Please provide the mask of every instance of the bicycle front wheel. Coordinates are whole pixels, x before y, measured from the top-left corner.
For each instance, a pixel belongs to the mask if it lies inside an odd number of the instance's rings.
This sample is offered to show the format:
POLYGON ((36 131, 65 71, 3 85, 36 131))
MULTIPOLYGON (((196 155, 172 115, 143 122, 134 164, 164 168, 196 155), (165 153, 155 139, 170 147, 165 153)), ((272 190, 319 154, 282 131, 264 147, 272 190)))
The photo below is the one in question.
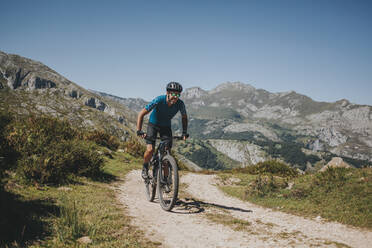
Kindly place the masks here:
POLYGON ((157 186, 159 197, 160 205, 164 210, 169 211, 173 208, 177 200, 179 183, 178 167, 176 161, 172 156, 168 154, 168 155, 164 156, 159 167, 158 172, 157 182, 157 186))

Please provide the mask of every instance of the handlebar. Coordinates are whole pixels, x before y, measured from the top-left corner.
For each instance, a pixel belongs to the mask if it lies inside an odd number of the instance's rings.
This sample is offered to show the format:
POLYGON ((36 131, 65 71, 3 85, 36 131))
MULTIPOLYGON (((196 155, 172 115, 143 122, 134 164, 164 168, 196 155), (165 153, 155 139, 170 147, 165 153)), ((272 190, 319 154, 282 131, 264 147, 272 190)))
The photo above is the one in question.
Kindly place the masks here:
MULTIPOLYGON (((172 136, 173 139, 182 140, 183 140, 183 136, 172 136)), ((189 136, 188 134, 184 136, 186 136, 187 139, 189 136)), ((157 137, 157 139, 160 139, 160 137, 157 137)))
MULTIPOLYGON (((141 131, 136 133, 138 134, 137 135, 141 137, 146 138, 147 136, 147 134, 141 131)), ((181 140, 185 139, 184 138, 184 136, 172 136, 172 139, 181 140)), ((156 137, 157 141, 158 139, 160 140, 161 138, 160 137, 156 137)), ((186 136, 187 139, 189 136, 189 134, 184 135, 186 136)))

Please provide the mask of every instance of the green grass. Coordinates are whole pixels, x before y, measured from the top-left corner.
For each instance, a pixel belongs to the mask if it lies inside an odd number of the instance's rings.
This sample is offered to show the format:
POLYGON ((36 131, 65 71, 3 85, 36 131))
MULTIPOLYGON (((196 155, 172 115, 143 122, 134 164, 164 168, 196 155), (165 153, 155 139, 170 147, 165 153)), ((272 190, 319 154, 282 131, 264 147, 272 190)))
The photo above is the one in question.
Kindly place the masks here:
POLYGON ((93 181, 83 177, 78 178, 75 183, 66 185, 62 188, 46 186, 27 186, 19 185, 15 179, 10 179, 6 185, 6 191, 0 200, 7 200, 6 209, 7 213, 8 235, 1 238, 0 247, 84 247, 88 246, 76 242, 80 237, 87 236, 92 240, 88 247, 156 247, 160 244, 152 242, 143 237, 144 233, 130 224, 131 218, 126 215, 126 210, 118 201, 115 187, 122 183, 124 176, 131 170, 140 168, 140 161, 127 154, 121 153, 113 153, 113 159, 106 159, 104 169, 107 174, 112 175, 102 182, 93 181))
POLYGON ((303 216, 312 217, 320 216, 325 219, 368 229, 372 229, 372 168, 365 168, 363 169, 335 169, 327 171, 323 173, 300 175, 294 178, 285 178, 277 176, 263 175, 253 175, 236 171, 219 174, 222 184, 221 189, 229 195, 267 207, 303 216), (233 177, 240 178, 239 182, 223 184, 226 179, 233 177), (288 187, 289 183, 294 184, 290 190, 288 187))

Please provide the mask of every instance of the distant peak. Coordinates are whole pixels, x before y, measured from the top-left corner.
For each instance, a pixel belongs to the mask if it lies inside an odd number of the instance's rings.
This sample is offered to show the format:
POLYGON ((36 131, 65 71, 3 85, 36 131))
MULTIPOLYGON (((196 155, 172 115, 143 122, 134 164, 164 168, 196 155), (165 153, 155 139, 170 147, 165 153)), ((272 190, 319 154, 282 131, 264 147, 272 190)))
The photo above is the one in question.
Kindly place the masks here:
POLYGON ((194 87, 190 88, 187 88, 182 94, 183 97, 188 98, 198 98, 206 94, 207 94, 207 92, 199 87, 194 87))
POLYGON ((297 94, 295 91, 291 90, 289 91, 284 92, 280 92, 274 93, 274 94, 280 97, 282 97, 292 94, 297 94))
POLYGON ((225 90, 235 90, 248 92, 246 91, 252 91, 256 90, 253 86, 240 82, 228 82, 218 85, 217 87, 210 91, 211 94, 216 93, 225 90))

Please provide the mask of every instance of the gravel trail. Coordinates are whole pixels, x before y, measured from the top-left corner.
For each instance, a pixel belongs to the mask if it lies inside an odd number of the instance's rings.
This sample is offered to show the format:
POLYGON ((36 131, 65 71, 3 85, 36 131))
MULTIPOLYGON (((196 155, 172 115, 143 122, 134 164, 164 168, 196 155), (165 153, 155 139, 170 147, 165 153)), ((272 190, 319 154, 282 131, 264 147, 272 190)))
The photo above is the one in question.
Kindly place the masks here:
POLYGON ((128 174, 124 183, 120 187, 118 199, 128 208, 129 215, 133 217, 133 224, 142 229, 150 240, 160 242, 162 247, 354 247, 358 248, 371 247, 372 241, 372 232, 346 226, 338 223, 326 222, 320 219, 312 220, 268 209, 227 196, 216 187, 216 178, 212 175, 204 175, 189 173, 180 178, 180 188, 187 193, 181 193, 179 202, 170 213, 161 209, 156 197, 154 202, 148 202, 145 195, 145 188, 140 175, 140 171, 136 170, 128 174))

